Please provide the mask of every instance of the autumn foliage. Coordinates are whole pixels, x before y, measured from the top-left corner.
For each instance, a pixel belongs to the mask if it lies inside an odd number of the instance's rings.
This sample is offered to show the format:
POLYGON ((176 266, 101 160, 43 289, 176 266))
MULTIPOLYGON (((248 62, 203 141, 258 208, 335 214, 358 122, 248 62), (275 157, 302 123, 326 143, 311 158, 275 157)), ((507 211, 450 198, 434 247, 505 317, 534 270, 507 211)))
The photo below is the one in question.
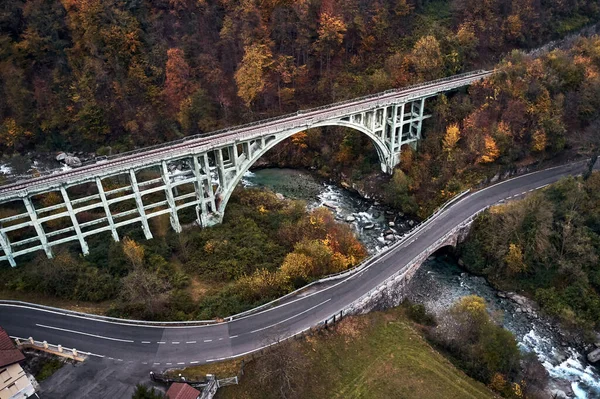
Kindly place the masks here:
MULTIPOLYGON (((515 48, 530 48, 573 31, 598 18, 600 12, 596 0, 557 2, 494 0, 399 0, 263 1, 187 0, 126 2, 114 0, 19 0, 7 2, 0 16, 2 35, 0 46, 0 152, 5 153, 35 149, 85 151, 109 144, 116 152, 277 114, 469 70, 515 48)), ((544 135, 550 136, 549 126, 539 130, 534 148, 541 152, 544 135)), ((548 138, 547 147, 555 144, 548 138)), ((582 64, 590 57, 582 56, 582 64)))

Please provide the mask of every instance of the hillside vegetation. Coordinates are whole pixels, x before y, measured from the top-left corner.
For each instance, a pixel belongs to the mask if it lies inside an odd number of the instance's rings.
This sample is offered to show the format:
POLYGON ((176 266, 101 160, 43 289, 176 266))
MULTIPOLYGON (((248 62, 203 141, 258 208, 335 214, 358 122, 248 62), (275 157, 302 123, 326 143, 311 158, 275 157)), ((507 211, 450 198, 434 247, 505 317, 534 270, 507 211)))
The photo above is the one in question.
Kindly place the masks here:
POLYGON ((600 328, 600 266, 598 259, 600 252, 600 173, 594 172, 588 179, 576 178, 565 179, 521 200, 492 208, 477 219, 466 243, 462 246, 461 251, 466 267, 473 272, 485 275, 495 285, 506 290, 522 290, 537 300, 544 311, 561 319, 566 325, 571 327, 600 328))
MULTIPOLYGON (((147 241, 143 239, 140 229, 132 228, 124 233, 122 242, 115 244, 107 234, 90 238, 90 254, 83 258, 76 245, 62 248, 52 260, 41 254, 31 255, 29 261, 14 269, 7 265, 0 266, 0 290, 6 298, 32 298, 56 304, 54 299, 87 302, 112 301, 113 305, 107 311, 108 315, 162 320, 203 319, 229 316, 276 298, 321 276, 341 271, 358 264, 367 254, 350 226, 335 221, 331 212, 323 208, 307 212, 304 202, 278 199, 272 192, 255 189, 237 190, 231 201, 223 224, 209 229, 189 228, 184 234, 176 234, 170 229, 168 218, 153 220, 152 228, 155 238, 147 241)), ((57 301, 64 307, 65 301, 57 301)))
POLYGON ((565 2, 498 0, 305 0, 300 1, 158 0, 16 0, 3 3, 0 12, 0 153, 41 149, 110 152, 156 143, 229 125, 400 86, 475 68, 514 48, 530 48, 573 31, 598 19, 600 12, 597 0, 573 0, 565 2))
MULTIPOLYGON (((445 398, 467 399, 494 398, 494 394, 482 384, 473 380, 457 369, 429 345, 402 313, 400 309, 372 313, 343 320, 329 331, 301 340, 282 345, 270 353, 247 364, 240 385, 220 389, 217 397, 221 399, 288 398, 445 398)), ((192 367, 186 371, 192 376, 198 374, 192 367)), ((230 375, 225 372, 222 377, 230 375)), ((209 366, 202 370, 210 370, 209 366)))

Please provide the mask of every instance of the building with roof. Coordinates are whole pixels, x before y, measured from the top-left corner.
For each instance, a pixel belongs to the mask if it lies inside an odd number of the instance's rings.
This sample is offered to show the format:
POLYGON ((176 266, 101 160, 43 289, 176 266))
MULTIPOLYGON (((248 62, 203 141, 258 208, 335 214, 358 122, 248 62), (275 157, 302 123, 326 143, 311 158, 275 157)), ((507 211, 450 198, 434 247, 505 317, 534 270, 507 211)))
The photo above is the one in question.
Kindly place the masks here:
POLYGON ((168 399, 198 399, 202 393, 196 389, 185 383, 173 383, 169 388, 166 394, 168 399))
POLYGON ((25 358, 25 357, 15 345, 4 329, 0 328, 0 399, 23 399, 31 397, 35 394, 35 390, 28 376, 23 369, 20 364, 25 358))

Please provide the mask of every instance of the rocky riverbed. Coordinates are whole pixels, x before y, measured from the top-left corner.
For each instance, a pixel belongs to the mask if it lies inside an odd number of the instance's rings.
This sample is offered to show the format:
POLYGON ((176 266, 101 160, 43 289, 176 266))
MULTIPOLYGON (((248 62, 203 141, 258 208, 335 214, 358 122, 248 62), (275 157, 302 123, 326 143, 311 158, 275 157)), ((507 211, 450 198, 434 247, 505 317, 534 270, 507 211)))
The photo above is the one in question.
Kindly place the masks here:
POLYGON ((281 169, 269 168, 246 173, 242 182, 247 187, 266 187, 286 197, 305 200, 309 209, 323 206, 331 210, 338 221, 343 221, 352 225, 370 253, 376 253, 397 240, 418 222, 401 213, 395 212, 375 201, 366 200, 355 193, 327 182, 321 182, 307 172, 291 169, 281 169))
POLYGON ((558 398, 571 397, 586 399, 600 398, 600 371, 588 363, 584 355, 586 352, 580 343, 570 341, 567 336, 553 321, 539 313, 536 303, 518 294, 500 292, 491 287, 484 278, 465 273, 451 256, 441 255, 429 259, 417 272, 409 284, 408 295, 412 301, 424 304, 432 312, 438 314, 446 310, 462 296, 477 295, 485 299, 492 314, 502 323, 503 327, 514 333, 522 351, 535 352, 550 375, 548 394, 556 394, 558 398))
MULTIPOLYGON (((499 292, 489 285, 485 279, 465 272, 452 257, 441 255, 426 261, 413 278, 408 289, 410 299, 423 304, 434 313, 443 312, 461 297, 467 295, 477 295, 485 298, 491 311, 507 329, 514 333, 523 351, 535 352, 549 374, 548 398, 554 393, 559 397, 570 397, 586 399, 600 398, 600 372, 587 362, 584 355, 589 349, 570 341, 557 325, 540 313, 535 303, 524 297, 516 294, 499 292)), ((337 219, 352 224, 361 240, 372 253, 377 252, 407 231, 415 222, 371 200, 366 200, 355 193, 326 182, 320 182, 307 172, 290 169, 262 169, 247 173, 242 184, 246 186, 264 186, 287 197, 306 200, 309 208, 325 205, 334 212, 337 219)))

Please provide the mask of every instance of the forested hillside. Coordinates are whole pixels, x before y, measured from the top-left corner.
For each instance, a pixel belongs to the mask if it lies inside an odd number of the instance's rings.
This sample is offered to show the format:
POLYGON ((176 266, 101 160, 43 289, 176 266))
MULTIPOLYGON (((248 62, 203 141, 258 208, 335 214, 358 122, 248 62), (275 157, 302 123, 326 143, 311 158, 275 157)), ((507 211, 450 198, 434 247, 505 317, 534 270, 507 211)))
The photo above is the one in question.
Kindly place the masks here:
POLYGON ((302 108, 468 70, 488 63, 512 48, 528 48, 573 31, 598 18, 600 11, 597 0, 540 1, 522 0, 298 0, 235 0, 14 0, 0 4, 0 154, 34 149, 89 151, 120 151, 302 108))
POLYGON ((568 178, 522 200, 507 205, 491 208, 489 212, 477 219, 472 232, 461 250, 467 268, 474 272, 486 275, 491 282, 506 290, 521 290, 535 297, 544 311, 561 319, 567 326, 591 329, 600 327, 600 267, 598 260, 600 249, 600 173, 595 172, 588 179, 568 178))

